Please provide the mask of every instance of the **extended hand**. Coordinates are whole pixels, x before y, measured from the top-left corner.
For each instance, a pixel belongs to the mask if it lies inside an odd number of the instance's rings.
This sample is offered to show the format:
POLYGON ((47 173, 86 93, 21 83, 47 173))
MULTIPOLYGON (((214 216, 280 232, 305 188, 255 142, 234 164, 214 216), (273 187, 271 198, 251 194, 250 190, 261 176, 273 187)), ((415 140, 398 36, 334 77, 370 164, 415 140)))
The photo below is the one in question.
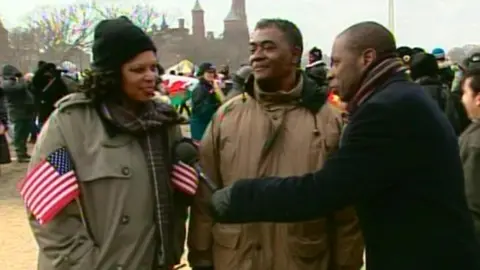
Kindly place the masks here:
POLYGON ((211 204, 212 214, 215 220, 217 221, 221 221, 227 214, 229 208, 231 196, 231 190, 230 186, 225 188, 221 189, 214 192, 211 199, 211 204))

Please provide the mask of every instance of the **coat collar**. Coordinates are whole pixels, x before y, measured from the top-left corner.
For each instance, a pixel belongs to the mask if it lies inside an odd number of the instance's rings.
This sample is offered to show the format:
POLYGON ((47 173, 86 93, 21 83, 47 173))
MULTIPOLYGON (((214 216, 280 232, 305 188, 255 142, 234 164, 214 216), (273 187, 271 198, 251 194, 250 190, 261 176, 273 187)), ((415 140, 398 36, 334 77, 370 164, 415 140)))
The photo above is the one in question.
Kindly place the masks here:
MULTIPOLYGON (((303 81, 303 85, 301 91, 298 101, 301 107, 303 107, 307 109, 313 113, 317 113, 321 108, 325 104, 327 97, 326 93, 315 82, 308 78, 303 71, 299 71, 297 75, 302 76, 303 81)), ((254 77, 252 74, 247 80, 244 90, 244 93, 247 94, 254 99, 256 99, 256 96, 254 92, 254 77)))

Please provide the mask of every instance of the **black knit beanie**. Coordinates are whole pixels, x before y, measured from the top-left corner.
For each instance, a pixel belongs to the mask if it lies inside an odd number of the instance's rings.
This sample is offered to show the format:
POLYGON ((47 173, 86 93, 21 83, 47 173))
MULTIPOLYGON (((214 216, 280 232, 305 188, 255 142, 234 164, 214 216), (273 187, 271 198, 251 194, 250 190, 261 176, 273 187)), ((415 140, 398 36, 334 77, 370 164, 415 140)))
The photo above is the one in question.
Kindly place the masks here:
POLYGON ((425 53, 416 53, 411 57, 410 66, 410 74, 413 80, 417 79, 424 76, 435 76, 439 73, 439 69, 436 58, 433 54, 425 53))
POLYGON ((199 77, 204 75, 207 71, 211 70, 215 70, 216 69, 214 65, 213 64, 208 62, 201 63, 198 67, 196 75, 197 76, 199 77))
POLYGON ((126 17, 123 16, 118 18, 103 20, 96 25, 94 32, 94 36, 92 52, 93 56, 93 68, 100 70, 119 70, 122 65, 132 59, 137 55, 146 51, 152 51, 156 52, 156 48, 152 40, 144 31, 134 24, 126 17))

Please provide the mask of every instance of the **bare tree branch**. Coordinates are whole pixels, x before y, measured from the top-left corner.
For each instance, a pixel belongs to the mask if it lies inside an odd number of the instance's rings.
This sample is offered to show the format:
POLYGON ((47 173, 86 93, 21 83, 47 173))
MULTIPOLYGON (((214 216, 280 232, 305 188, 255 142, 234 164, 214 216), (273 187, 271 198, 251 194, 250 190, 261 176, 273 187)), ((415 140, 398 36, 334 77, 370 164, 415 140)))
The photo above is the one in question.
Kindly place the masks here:
POLYGON ((129 18, 133 23, 137 25, 145 31, 150 31, 155 24, 160 25, 163 16, 161 11, 160 13, 155 7, 145 4, 139 4, 127 9, 123 9, 119 7, 114 5, 101 8, 98 9, 98 12, 103 19, 109 19, 116 18, 120 16, 125 16, 129 18))
POLYGON ((61 8, 51 7, 44 7, 34 12, 29 16, 28 25, 29 30, 35 33, 40 43, 44 45, 44 50, 53 50, 67 52, 73 48, 83 49, 87 47, 89 39, 93 31, 93 25, 98 19, 98 14, 95 8, 92 4, 77 4, 61 8))

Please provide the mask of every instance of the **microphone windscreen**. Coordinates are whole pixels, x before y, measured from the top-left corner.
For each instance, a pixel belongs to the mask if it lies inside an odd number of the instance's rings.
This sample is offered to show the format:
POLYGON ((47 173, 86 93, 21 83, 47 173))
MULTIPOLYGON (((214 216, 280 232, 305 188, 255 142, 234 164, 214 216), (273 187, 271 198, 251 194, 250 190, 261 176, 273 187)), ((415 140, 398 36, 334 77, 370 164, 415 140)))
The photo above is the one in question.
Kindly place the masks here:
POLYGON ((196 146, 194 144, 187 141, 180 141, 180 142, 176 144, 174 151, 174 158, 175 162, 181 161, 189 165, 192 165, 198 161, 198 150, 196 146))

